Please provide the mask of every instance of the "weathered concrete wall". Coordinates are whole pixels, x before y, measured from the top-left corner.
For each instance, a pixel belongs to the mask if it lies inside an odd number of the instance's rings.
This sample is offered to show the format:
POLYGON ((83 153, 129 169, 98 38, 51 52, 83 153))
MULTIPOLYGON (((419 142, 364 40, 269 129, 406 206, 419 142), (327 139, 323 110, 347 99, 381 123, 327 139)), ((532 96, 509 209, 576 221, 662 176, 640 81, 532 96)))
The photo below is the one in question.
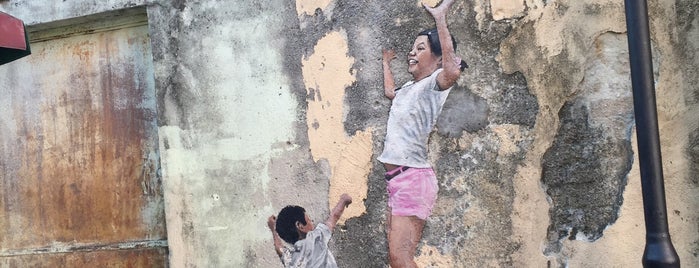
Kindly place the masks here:
MULTIPOLYGON (((322 221, 341 192, 348 192, 355 198, 331 244, 341 267, 385 267, 387 254, 384 229, 385 185, 376 155, 381 151, 389 103, 382 95, 380 48, 393 47, 404 56, 418 31, 434 24, 416 1, 288 1, 276 0, 242 1, 21 1, 0 2, 0 8, 32 24, 144 4, 148 6, 158 105, 159 133, 171 265, 175 267, 273 267, 277 266, 265 220, 287 204, 302 204, 316 221, 322 221)), ((430 141, 430 154, 440 181, 440 195, 433 216, 428 220, 417 257, 422 267, 563 267, 639 267, 644 244, 642 203, 630 87, 623 6, 623 1, 458 0, 449 17, 450 27, 459 44, 457 51, 470 65, 450 95, 430 141)), ((699 93, 695 85, 699 82, 699 4, 692 0, 661 0, 649 2, 661 139, 671 235, 684 267, 699 266, 699 93)), ((398 82, 410 79, 400 59, 394 69, 398 82)))

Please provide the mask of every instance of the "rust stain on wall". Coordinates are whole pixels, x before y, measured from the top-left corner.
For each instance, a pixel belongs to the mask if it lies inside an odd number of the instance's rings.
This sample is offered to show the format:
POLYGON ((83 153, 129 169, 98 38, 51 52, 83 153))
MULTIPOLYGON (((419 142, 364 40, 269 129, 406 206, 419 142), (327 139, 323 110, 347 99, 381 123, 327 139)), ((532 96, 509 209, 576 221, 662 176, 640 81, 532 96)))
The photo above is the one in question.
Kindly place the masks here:
POLYGON ((362 201, 367 195, 368 185, 368 174, 371 169, 372 143, 371 129, 364 131, 359 131, 350 137, 345 133, 343 123, 345 110, 344 105, 345 90, 356 78, 352 70, 353 58, 348 56, 348 48, 345 34, 338 32, 331 32, 318 41, 314 49, 315 53, 303 61, 303 75, 308 95, 307 125, 311 151, 314 161, 327 160, 330 166, 331 172, 329 195, 329 207, 334 206, 342 193, 349 193, 355 202, 346 209, 340 224, 348 218, 360 216, 366 209, 362 201))

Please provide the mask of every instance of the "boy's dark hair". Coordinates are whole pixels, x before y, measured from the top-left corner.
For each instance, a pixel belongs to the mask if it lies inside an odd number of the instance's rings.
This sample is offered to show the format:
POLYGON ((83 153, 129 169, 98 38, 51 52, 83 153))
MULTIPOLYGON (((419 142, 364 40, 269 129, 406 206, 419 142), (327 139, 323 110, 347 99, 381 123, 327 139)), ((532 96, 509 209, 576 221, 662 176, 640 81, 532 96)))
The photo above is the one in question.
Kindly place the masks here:
MULTIPOLYGON (((431 51, 438 56, 442 56, 442 51, 437 29, 433 28, 431 29, 425 30, 419 33, 418 32, 418 37, 422 35, 427 36, 431 51)), ((457 47, 457 43, 455 39, 452 34, 451 38, 454 51, 456 51, 457 47)), ((468 67, 465 61, 461 60, 460 67, 461 71, 468 67)))
POLYGON ((279 213, 277 217, 275 229, 281 238, 288 243, 293 244, 299 240, 299 236, 296 225, 296 222, 299 222, 305 225, 307 224, 305 218, 305 210, 303 207, 290 205, 283 208, 279 213))

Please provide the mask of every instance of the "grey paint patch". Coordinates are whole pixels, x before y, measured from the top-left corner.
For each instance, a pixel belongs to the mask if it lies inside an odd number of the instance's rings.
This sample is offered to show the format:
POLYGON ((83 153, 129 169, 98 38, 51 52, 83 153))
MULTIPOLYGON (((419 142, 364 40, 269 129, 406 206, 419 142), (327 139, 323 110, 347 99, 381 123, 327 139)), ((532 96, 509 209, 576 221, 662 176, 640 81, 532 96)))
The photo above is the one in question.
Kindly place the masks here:
POLYGON ((552 198, 551 219, 548 238, 550 243, 546 251, 550 253, 560 252, 560 240, 566 238, 573 240, 581 235, 593 241, 601 237, 603 230, 617 219, 619 207, 621 206, 623 189, 626 183, 626 176, 631 167, 632 155, 630 141, 606 136, 602 130, 591 126, 588 122, 588 107, 578 104, 573 101, 565 104, 560 114, 561 126, 552 146, 544 155, 542 179, 547 188, 547 194, 552 198))
POLYGON ((564 104, 559 113, 561 123, 553 143, 543 156, 542 173, 542 180, 552 201, 551 213, 551 224, 548 230, 549 244, 545 250, 547 254, 554 254, 561 251, 561 240, 567 238, 573 240, 578 239, 594 241, 602 236, 605 228, 616 221, 623 199, 622 195, 633 159, 630 140, 633 112, 628 67, 628 53, 624 47, 626 36, 609 33, 600 36, 595 43, 596 48, 587 63, 584 80, 576 87, 579 94, 564 104))
POLYGON ((536 121, 536 116, 539 111, 538 99, 530 93, 523 75, 519 71, 511 75, 503 77, 502 83, 499 87, 498 94, 493 94, 489 101, 492 105, 490 115, 492 123, 499 124, 515 124, 525 126, 529 128, 533 128, 536 121))
POLYGON ((442 112, 437 122, 437 128, 440 134, 450 137, 456 138, 461 137, 463 131, 467 131, 473 133, 484 128, 488 123, 488 108, 484 98, 478 96, 467 90, 456 86, 450 93, 444 105, 442 112))

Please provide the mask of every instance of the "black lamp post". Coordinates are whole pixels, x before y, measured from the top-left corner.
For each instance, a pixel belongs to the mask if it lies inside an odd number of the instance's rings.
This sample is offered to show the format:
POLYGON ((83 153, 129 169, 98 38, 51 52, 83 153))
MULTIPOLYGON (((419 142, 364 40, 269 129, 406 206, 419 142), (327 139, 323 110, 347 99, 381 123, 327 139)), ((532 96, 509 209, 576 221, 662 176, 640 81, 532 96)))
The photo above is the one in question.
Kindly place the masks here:
POLYGON ((642 189, 646 230, 646 245, 642 260, 643 267, 680 267, 680 260, 672 244, 668 227, 663 178, 656 105, 648 21, 647 4, 646 0, 625 0, 625 8, 631 73, 633 92, 635 119, 637 131, 638 152, 642 189))

